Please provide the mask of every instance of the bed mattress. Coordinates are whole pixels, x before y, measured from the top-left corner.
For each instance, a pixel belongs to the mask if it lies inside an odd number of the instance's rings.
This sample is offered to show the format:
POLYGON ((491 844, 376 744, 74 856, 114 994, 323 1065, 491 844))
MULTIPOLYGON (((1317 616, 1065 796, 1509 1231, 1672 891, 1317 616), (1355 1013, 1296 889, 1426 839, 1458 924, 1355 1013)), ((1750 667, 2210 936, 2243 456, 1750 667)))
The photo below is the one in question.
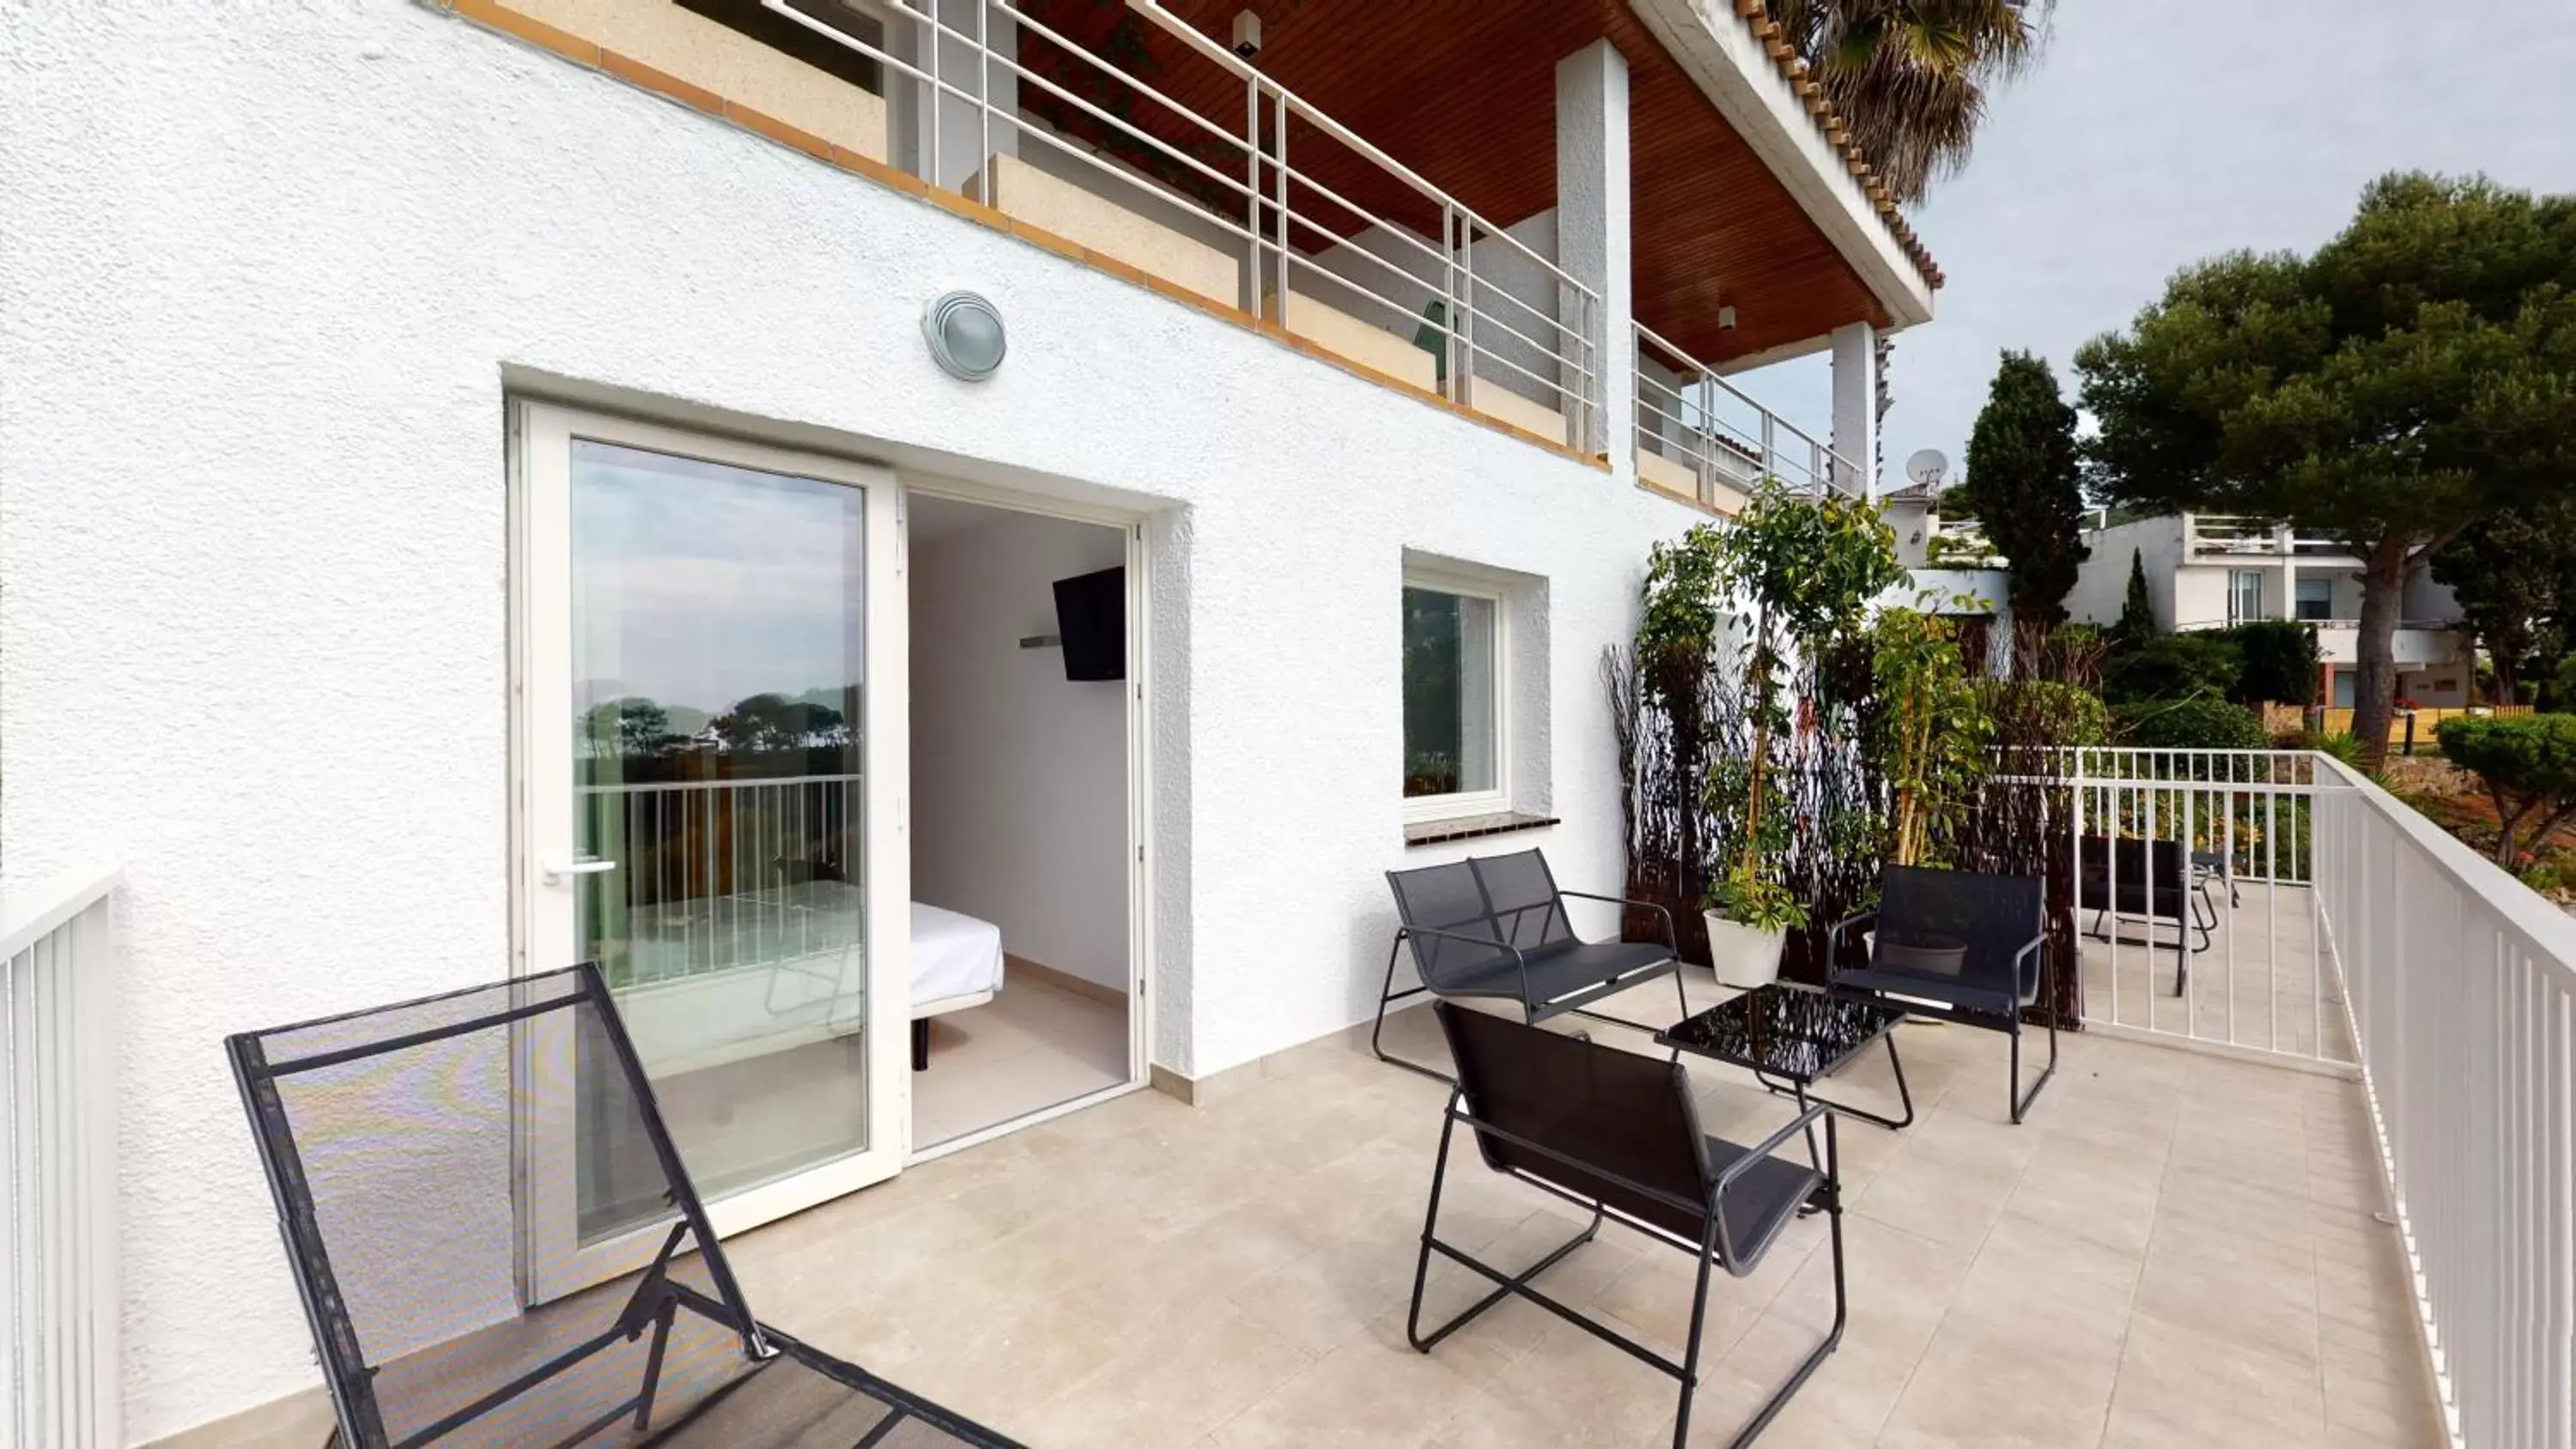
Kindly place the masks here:
POLYGON ((1003 985, 1003 950, 998 925, 916 901, 911 903, 911 999, 916 1009, 958 997, 989 996, 1003 985))

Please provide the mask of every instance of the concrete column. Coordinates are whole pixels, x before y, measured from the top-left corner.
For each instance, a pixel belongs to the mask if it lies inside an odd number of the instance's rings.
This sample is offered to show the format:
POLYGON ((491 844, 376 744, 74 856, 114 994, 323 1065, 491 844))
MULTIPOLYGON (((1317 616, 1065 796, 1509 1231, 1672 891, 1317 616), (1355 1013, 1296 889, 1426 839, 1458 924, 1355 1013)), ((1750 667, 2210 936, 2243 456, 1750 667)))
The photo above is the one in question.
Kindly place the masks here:
POLYGON ((1866 322, 1855 322, 1836 329, 1830 337, 1833 407, 1831 446, 1858 471, 1856 477, 1843 476, 1838 466, 1836 483, 1871 499, 1877 497, 1877 461, 1878 394, 1874 329, 1866 322))
MULTIPOLYGON (((1599 298, 1587 320, 1579 296, 1561 287, 1558 318, 1567 327, 1586 331, 1586 364, 1593 373, 1588 423, 1574 435, 1577 448, 1607 455, 1615 477, 1634 481, 1635 355, 1632 333, 1631 170, 1629 136, 1629 73, 1623 56, 1605 39, 1561 61, 1556 72, 1557 156, 1557 263, 1599 298)), ((1562 386, 1581 395, 1582 375, 1565 367, 1562 386)))

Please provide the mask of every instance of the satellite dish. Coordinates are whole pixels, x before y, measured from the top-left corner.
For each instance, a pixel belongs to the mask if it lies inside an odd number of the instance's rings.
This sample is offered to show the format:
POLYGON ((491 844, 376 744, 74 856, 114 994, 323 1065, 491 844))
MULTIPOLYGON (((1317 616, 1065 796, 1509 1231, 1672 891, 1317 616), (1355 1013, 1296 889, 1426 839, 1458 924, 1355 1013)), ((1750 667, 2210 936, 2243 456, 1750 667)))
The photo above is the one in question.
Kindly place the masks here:
POLYGON ((1937 487, 1946 472, 1948 464, 1945 456, 1937 449, 1925 448, 1917 451, 1908 457, 1905 466, 1906 475, 1914 482, 1929 487, 1937 487))

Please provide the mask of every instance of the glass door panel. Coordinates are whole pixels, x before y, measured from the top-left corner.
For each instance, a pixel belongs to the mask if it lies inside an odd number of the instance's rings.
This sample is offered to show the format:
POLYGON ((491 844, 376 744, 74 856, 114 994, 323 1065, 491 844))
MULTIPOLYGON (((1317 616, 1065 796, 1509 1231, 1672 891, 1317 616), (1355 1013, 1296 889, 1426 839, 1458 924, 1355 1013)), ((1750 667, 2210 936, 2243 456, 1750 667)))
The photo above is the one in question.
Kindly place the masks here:
MULTIPOLYGON (((883 816, 900 808, 875 764, 889 743, 873 727, 902 661, 871 657, 891 572, 890 484, 790 467, 800 459, 622 424, 583 429, 579 415, 529 411, 528 710, 532 946, 599 963, 690 1173, 724 1231, 783 1214, 889 1174, 902 1151, 900 962, 906 886, 893 885, 894 911, 877 910, 875 891, 906 876, 883 816)), ((634 1251, 632 1227, 660 1211, 648 1143, 625 1140, 578 1107, 537 1145, 573 1155, 569 1200, 537 1205, 540 1260, 587 1263, 583 1271, 551 1273, 558 1291, 614 1270, 634 1251)), ((561 963, 532 951, 530 970, 561 963)))

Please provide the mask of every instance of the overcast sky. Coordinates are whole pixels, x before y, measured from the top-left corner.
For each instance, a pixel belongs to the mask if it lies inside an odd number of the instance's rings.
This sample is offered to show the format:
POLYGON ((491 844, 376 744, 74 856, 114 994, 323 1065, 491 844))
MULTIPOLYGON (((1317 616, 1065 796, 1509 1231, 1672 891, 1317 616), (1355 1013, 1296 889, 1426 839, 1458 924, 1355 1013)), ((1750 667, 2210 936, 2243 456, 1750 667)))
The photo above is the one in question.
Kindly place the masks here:
MULTIPOLYGON (((2313 249, 2347 222, 2365 181, 2392 168, 2477 173, 2532 191, 2576 192, 2576 0, 2061 0, 2041 65, 1994 99, 1967 171, 1937 186, 1911 216, 1948 278, 1936 297, 1936 321, 1898 338, 1883 440, 1889 486, 1901 485, 1904 459, 1927 445, 1948 455, 1954 481, 2000 350, 2023 347, 2046 355, 2073 400, 2072 354, 2085 339, 2126 323, 2180 265, 2233 247, 2313 249)), ((1830 421, 1828 372, 1813 357, 1746 375, 1739 383, 1783 414, 1821 429, 1830 421)))

